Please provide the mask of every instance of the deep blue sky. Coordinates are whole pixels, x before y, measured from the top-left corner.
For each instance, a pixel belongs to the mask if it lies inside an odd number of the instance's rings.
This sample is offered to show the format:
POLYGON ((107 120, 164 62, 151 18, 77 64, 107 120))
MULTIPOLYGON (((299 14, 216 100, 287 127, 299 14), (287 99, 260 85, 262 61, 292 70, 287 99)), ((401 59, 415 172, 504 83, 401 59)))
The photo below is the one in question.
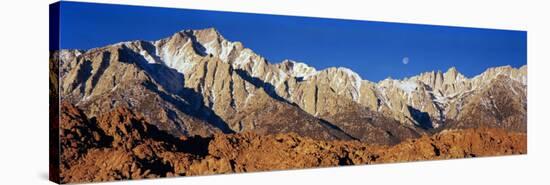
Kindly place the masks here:
POLYGON ((445 71, 453 66, 468 77, 479 74, 489 67, 508 65, 519 67, 526 64, 527 33, 522 31, 495 30, 394 23, 301 17, 191 10, 147 7, 112 5, 67 2, 62 2, 60 18, 60 47, 66 49, 87 49, 130 40, 157 40, 171 35, 175 32, 187 29, 198 29, 214 27, 228 40, 241 42, 273 63, 288 59, 304 62, 319 69, 335 66, 340 66, 352 69, 365 79, 377 81, 390 77, 399 79, 426 71, 439 70, 445 71), (404 64, 403 59, 408 58, 408 64, 404 64))

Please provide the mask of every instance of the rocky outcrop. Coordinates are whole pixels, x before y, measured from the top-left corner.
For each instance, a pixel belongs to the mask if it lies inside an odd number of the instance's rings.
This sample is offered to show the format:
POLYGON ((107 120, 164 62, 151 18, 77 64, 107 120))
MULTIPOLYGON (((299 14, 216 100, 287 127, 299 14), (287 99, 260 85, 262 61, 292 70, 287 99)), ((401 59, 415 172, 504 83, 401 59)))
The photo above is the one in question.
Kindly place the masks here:
MULTIPOLYGON (((107 113, 101 115, 97 118, 86 119, 85 115, 80 110, 65 101, 62 105, 63 111, 68 113, 62 115, 61 124, 61 158, 63 162, 61 166, 61 182, 81 182, 104 181, 119 179, 137 179, 149 177, 165 177, 167 172, 173 168, 168 161, 163 161, 161 155, 168 155, 167 152, 186 151, 188 145, 186 142, 169 134, 146 122, 140 114, 135 114, 127 108, 118 107, 107 113)), ((181 152, 182 158, 188 157, 192 159, 193 151, 188 154, 181 152)))
POLYGON ((274 170, 364 164, 472 157, 500 155, 526 154, 526 133, 511 132, 501 129, 490 129, 486 128, 446 130, 432 136, 423 136, 417 139, 408 139, 396 145, 373 145, 357 141, 329 141, 303 137, 295 133, 261 134, 246 132, 235 134, 215 134, 210 137, 175 137, 151 124, 140 114, 133 112, 125 107, 116 107, 111 111, 90 119, 78 108, 64 101, 62 105, 61 129, 62 147, 61 183, 74 183, 176 176, 185 176, 274 170))

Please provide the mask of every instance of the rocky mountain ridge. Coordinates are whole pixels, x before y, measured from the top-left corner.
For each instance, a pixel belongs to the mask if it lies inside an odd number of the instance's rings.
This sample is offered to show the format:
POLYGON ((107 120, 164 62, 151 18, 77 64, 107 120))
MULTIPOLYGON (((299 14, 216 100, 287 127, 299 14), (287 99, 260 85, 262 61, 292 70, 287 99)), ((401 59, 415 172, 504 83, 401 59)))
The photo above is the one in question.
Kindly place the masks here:
POLYGON ((376 83, 365 80, 350 69, 336 67, 318 70, 304 63, 288 60, 273 64, 239 42, 228 41, 216 29, 184 30, 159 41, 130 41, 88 50, 63 50, 56 53, 60 66, 61 97, 83 109, 91 117, 110 110, 119 105, 124 105, 143 113, 146 120, 174 135, 210 135, 214 133, 237 133, 247 131, 268 134, 295 132, 302 136, 331 140, 351 140, 356 139, 367 142, 385 144, 395 144, 407 138, 415 138, 437 129, 480 126, 485 127, 497 127, 505 120, 507 129, 515 131, 526 131, 526 101, 527 67, 515 68, 507 66, 492 68, 473 78, 467 78, 452 67, 446 72, 429 72, 401 80, 387 79, 376 83), (477 114, 481 110, 484 114, 480 115, 489 125, 469 118, 471 114, 477 114))

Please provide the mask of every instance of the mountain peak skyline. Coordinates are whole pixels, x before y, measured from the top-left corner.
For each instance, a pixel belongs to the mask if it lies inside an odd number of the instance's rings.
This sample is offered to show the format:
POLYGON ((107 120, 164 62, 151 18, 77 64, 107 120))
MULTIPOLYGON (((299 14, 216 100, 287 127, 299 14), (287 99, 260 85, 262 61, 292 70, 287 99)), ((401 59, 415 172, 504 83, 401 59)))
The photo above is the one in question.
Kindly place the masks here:
POLYGON ((87 49, 127 40, 156 40, 167 37, 181 30, 195 30, 205 28, 214 28, 228 40, 241 42, 272 63, 278 63, 286 59, 305 62, 317 69, 332 67, 336 62, 341 67, 347 67, 358 73, 363 78, 378 82, 390 76, 399 80, 425 71, 438 70, 444 71, 455 65, 466 77, 472 77, 491 67, 509 65, 518 68, 526 64, 526 32, 520 31, 480 29, 424 25, 388 23, 367 21, 324 19, 306 17, 286 16, 193 10, 159 9, 154 8, 97 4, 89 4, 84 8, 75 2, 61 2, 64 9, 61 13, 61 23, 60 31, 64 33, 60 39, 60 49, 87 49), (403 57, 409 58, 407 64, 403 64, 403 57))
MULTIPOLYGON (((266 59, 270 64, 286 65, 292 67, 296 66, 298 68, 297 73, 293 74, 297 77, 307 77, 319 72, 334 69, 332 70, 343 71, 353 76, 357 76, 359 80, 364 80, 375 83, 380 83, 386 80, 399 80, 406 81, 419 75, 430 73, 445 75, 449 73, 455 73, 465 78, 472 78, 482 74, 480 73, 467 77, 463 74, 454 66, 441 70, 442 69, 427 71, 423 71, 413 75, 400 78, 396 78, 389 75, 384 78, 377 81, 372 79, 367 78, 358 73, 354 69, 343 66, 329 66, 325 68, 316 68, 315 66, 309 65, 309 61, 298 61, 291 59, 285 59, 281 61, 270 61, 266 59)), ((215 51, 220 53, 215 54, 208 50, 218 50, 216 49, 208 48, 216 41, 220 45, 224 42, 232 44, 234 46, 238 45, 240 48, 249 50, 254 54, 253 49, 246 47, 242 42, 227 40, 215 27, 205 27, 207 28, 195 29, 185 29, 175 32, 170 37, 162 38, 158 40, 147 41, 139 40, 126 41, 110 44, 111 45, 123 45, 128 43, 143 42, 148 42, 152 44, 179 36, 179 34, 183 34, 187 37, 192 37, 193 42, 197 42, 198 46, 206 51, 197 51, 202 52, 206 55, 210 54, 217 55, 221 55, 223 51, 215 51)), ((513 67, 510 65, 505 65, 501 66, 493 66, 486 69, 497 68, 508 68, 513 67)), ((519 69, 527 64, 517 67, 519 69)), ((82 52, 86 50, 78 50, 82 52)), ((101 47, 91 49, 97 49, 101 47)), ((259 53, 255 53, 260 55, 259 53)), ((221 47, 223 46, 216 46, 221 47)))

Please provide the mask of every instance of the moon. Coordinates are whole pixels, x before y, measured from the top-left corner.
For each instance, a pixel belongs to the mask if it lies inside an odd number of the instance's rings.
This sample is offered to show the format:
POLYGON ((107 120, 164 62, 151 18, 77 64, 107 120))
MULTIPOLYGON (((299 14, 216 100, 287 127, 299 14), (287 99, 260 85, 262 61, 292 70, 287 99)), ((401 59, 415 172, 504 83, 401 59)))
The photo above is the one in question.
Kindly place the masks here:
POLYGON ((407 57, 405 57, 402 59, 402 63, 406 65, 407 64, 409 63, 409 58, 407 57))

